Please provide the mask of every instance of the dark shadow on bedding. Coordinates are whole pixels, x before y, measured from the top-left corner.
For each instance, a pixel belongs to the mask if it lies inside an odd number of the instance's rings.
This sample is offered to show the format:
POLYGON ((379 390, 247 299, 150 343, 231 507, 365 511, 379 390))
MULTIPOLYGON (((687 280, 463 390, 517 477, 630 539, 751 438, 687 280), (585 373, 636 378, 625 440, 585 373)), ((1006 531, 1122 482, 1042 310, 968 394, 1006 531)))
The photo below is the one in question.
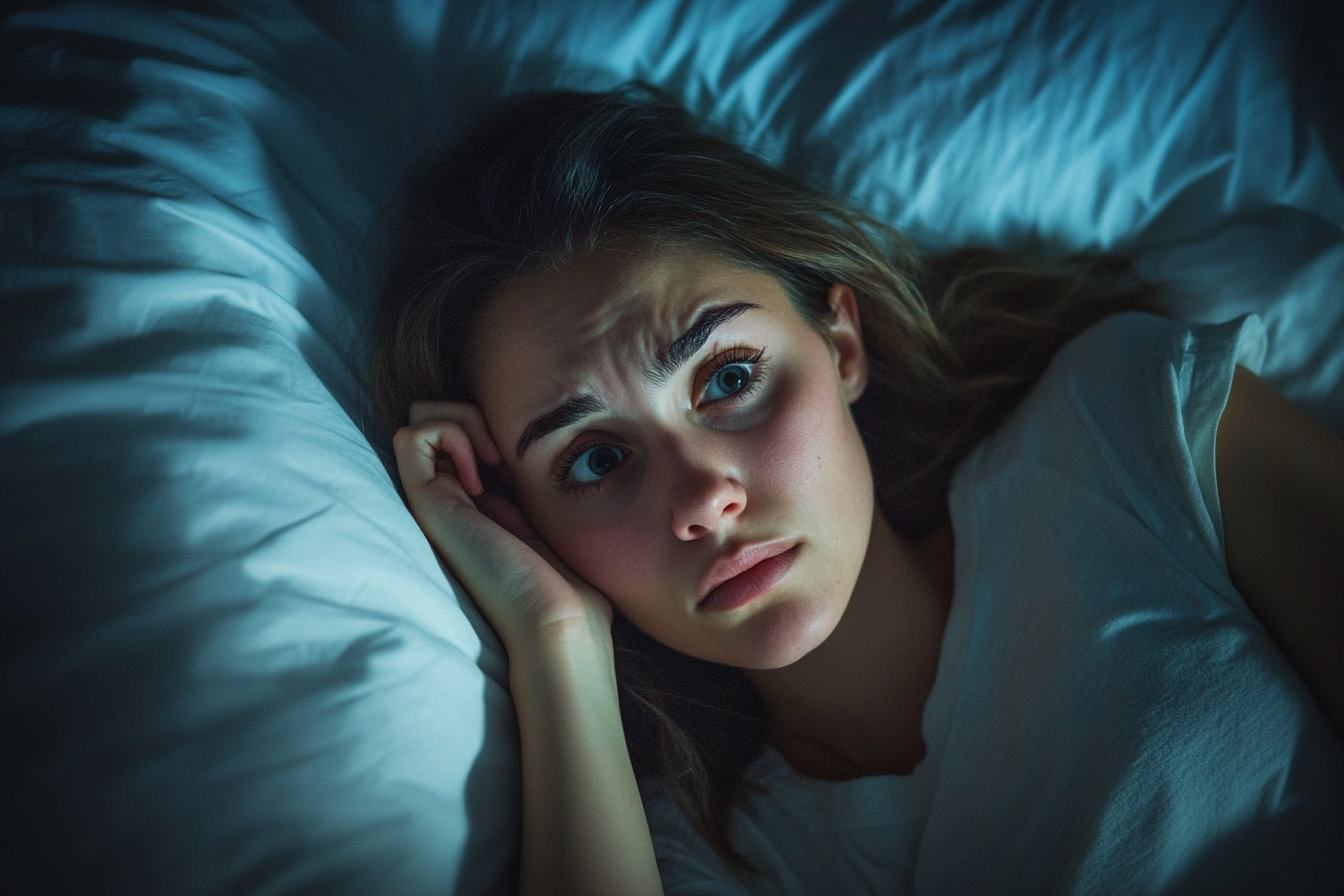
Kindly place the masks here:
POLYGON ((141 96, 123 75, 132 61, 143 54, 143 47, 109 39, 7 20, 0 32, 0 104, 106 120, 121 120, 141 96))
MULTIPOLYGON (((64 321, 59 311, 50 315, 50 321, 40 316, 24 317, 7 315, 7 330, 0 338, 0 376, 7 380, 29 379, 56 373, 65 376, 123 376, 151 371, 167 370, 197 354, 205 355, 223 348, 254 348, 257 339, 247 334, 158 327, 147 332, 101 341, 80 352, 66 352, 59 362, 52 360, 50 353, 29 351, 45 339, 55 339, 69 330, 65 321, 77 316, 72 309, 64 321)), ((49 290, 34 290, 27 300, 49 302, 62 291, 55 288, 49 290)))
MULTIPOLYGON (((1344 877, 1344 851, 1331 838, 1296 821, 1290 814, 1274 816, 1267 821, 1261 817, 1254 825, 1224 837, 1195 855, 1166 891, 1171 893, 1214 894, 1221 896, 1260 896, 1264 894, 1290 892, 1284 889, 1282 855, 1304 856, 1312 853, 1303 844, 1315 843, 1315 866, 1293 868, 1292 892, 1298 894, 1333 894, 1339 880, 1344 877)), ((1344 799, 1344 794, 1336 794, 1337 798, 1344 799)))
POLYGON ((1291 36, 1295 50, 1296 73, 1307 97, 1324 113, 1321 130, 1329 148, 1328 157, 1337 160, 1344 159, 1344 55, 1341 51, 1340 41, 1344 31, 1344 6, 1336 0, 1297 0, 1269 5, 1291 36))
POLYGON ((8 578, 0 615, 0 655, 3 659, 3 840, 7 857, 0 874, 0 893, 252 892, 281 884, 292 893, 376 892, 403 860, 392 848, 402 821, 393 811, 368 811, 352 793, 324 804, 293 805, 272 796, 301 790, 289 779, 298 767, 329 778, 334 792, 349 787, 343 736, 325 706, 356 693, 380 656, 401 646, 401 636, 388 620, 371 620, 365 634, 348 638, 335 654, 323 655, 318 641, 306 647, 314 656, 282 673, 260 668, 255 674, 209 661, 240 625, 253 626, 259 604, 288 599, 283 592, 259 597, 242 563, 248 544, 216 545, 208 553, 189 543, 190 495, 160 460, 171 445, 238 439, 241 431, 216 422, 123 410, 53 418, 12 432, 0 442, 0 494, 4 494, 0 564, 8 578), (344 808, 355 815, 343 824, 325 824, 321 813, 344 808), (311 726, 311 739, 293 736, 301 725, 311 726), (326 744, 318 754, 304 744, 326 744))
MULTIPOLYGON (((6 436, 0 446, 0 492, 6 495, 0 565, 11 573, 0 616, 0 654, 4 659, 5 840, 9 854, 0 888, 6 892, 96 892, 139 888, 165 877, 154 865, 153 795, 129 812, 119 791, 147 757, 138 751, 167 708, 190 697, 184 691, 201 621, 195 614, 172 612, 172 582, 145 581, 147 571, 172 567, 184 522, 162 518, 160 538, 149 544, 128 534, 143 523, 136 512, 163 483, 148 434, 187 439, 233 438, 233 431, 163 417, 151 418, 125 411, 65 417, 34 424, 6 436)), ((164 730, 162 746, 171 749, 172 737, 164 730)))
MULTIPOLYGON (((70 159, 123 168, 136 166, 139 156, 89 136, 95 128, 109 121, 123 121, 143 95, 126 74, 142 47, 100 37, 18 21, 16 16, 7 18, 0 27, 0 106, 7 110, 3 139, 0 143, 0 166, 7 167, 53 159, 70 159)), ((34 11, 58 4, 22 3, 19 10, 6 5, 5 14, 34 11)))

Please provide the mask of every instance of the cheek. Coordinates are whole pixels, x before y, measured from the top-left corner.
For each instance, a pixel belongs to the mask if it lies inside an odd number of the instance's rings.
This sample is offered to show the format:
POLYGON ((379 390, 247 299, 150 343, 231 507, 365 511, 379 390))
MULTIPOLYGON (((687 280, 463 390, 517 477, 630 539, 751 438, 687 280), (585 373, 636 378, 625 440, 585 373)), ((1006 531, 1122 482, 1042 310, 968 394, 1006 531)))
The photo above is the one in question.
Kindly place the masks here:
POLYGON ((770 425, 762 431, 755 447, 753 466, 760 496, 775 495, 783 497, 807 515, 839 513, 866 522, 872 499, 872 481, 866 451, 846 405, 838 399, 828 380, 799 383, 770 425))

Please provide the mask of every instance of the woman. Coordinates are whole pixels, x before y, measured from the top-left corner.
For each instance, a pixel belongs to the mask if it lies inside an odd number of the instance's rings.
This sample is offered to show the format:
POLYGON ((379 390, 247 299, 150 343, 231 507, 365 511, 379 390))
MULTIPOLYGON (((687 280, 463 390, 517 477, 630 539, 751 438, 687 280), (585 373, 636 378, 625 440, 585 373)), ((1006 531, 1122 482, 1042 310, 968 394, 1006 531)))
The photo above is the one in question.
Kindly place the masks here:
MULTIPOLYGON (((1344 678, 1338 669, 1344 576, 1334 554, 1344 541, 1344 446, 1237 365, 1258 344, 1253 320, 1199 330, 1134 311, 1148 296, 1111 265, 1048 272, 975 250, 923 263, 888 230, 710 135, 652 90, 634 87, 608 94, 552 93, 518 99, 416 180, 380 308, 375 376, 411 512, 505 642, 524 762, 522 892, 660 892, 659 866, 670 888, 1033 887, 1198 887, 1251 880, 1203 847, 1258 842, 1256 829, 1338 831, 1341 754, 1336 728, 1344 728, 1344 678), (1124 795, 1163 777, 1135 774, 1155 753, 1131 731, 1181 730, 1180 716, 1220 709, 1190 726, 1240 740, 1245 732, 1211 693, 1270 695, 1246 715, 1291 742, 1286 753, 1260 734, 1197 785, 1250 768, 1327 788, 1325 813, 1288 801, 1268 807, 1256 789, 1191 839, 1145 833, 1135 860, 1134 837, 1096 833, 1159 810, 1124 795), (829 795, 881 781, 906 813, 883 829, 881 860, 848 841, 827 856, 790 854, 769 802, 752 795, 776 780, 829 795), (1193 646, 1206 657, 1255 654, 1256 661, 1193 667, 1172 699, 1170 670, 1193 646), (1263 653, 1248 604, 1320 702, 1263 653), (938 860, 939 842, 970 846, 984 861, 938 860), (969 809, 957 789, 996 793, 994 805, 969 809), (1097 681, 1105 669, 1133 669, 1133 683, 1097 681), (989 868, 980 879, 952 874, 958 864, 989 868), (1152 859, 1175 843, 1194 857, 1152 859), (1135 595, 1168 603, 1135 611, 1135 595), (994 843, 1022 832, 995 861, 994 843), (1085 793, 1067 781, 1105 781, 1085 793)), ((1339 862, 1299 837, 1293 857, 1307 887, 1338 883, 1339 862)))

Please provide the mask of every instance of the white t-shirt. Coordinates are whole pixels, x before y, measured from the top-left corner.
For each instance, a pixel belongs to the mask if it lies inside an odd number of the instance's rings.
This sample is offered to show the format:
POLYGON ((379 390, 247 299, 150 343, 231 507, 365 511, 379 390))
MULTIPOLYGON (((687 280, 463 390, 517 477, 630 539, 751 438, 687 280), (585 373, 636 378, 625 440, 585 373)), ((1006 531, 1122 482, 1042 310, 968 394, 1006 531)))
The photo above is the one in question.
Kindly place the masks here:
POLYGON ((948 497, 955 540, 955 590, 935 684, 923 717, 928 754, 911 775, 872 777, 837 783, 804 778, 769 747, 745 774, 746 795, 732 816, 734 842, 760 872, 736 874, 697 835, 659 782, 645 782, 646 809, 668 894, 791 893, 1344 892, 1344 742, 1228 580, 1214 465, 1214 438, 1237 362, 1256 370, 1264 351, 1264 333, 1253 316, 1220 325, 1188 325, 1137 312, 1108 317, 1066 345, 1019 408, 959 466, 948 497))

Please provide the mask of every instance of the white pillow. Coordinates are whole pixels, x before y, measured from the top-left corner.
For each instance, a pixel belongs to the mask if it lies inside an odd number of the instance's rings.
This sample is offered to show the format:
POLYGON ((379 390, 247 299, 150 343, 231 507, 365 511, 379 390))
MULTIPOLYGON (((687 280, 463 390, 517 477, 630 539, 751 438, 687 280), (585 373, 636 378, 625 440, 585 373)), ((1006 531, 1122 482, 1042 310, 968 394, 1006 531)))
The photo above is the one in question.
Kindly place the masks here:
POLYGON ((10 154, 0 187, 4 273, 0 483, 4 568, 5 865, 0 890, 501 892, 511 889, 517 818, 517 752, 502 649, 469 602, 448 579, 395 492, 383 434, 370 423, 362 339, 378 274, 377 232, 409 161, 505 93, 551 85, 605 87, 634 76, 662 84, 764 154, 847 194, 928 242, 1125 248, 1156 274, 1181 273, 1188 314, 1223 317, 1258 309, 1271 331, 1267 369, 1325 420, 1344 421, 1337 301, 1344 199, 1318 135, 1323 119, 1294 92, 1284 42, 1253 4, 1086 3, 904 4, 655 0, 651 2, 258 2, 173 11, 92 0, 15 14, 4 26, 9 68, 0 127, 10 154))

